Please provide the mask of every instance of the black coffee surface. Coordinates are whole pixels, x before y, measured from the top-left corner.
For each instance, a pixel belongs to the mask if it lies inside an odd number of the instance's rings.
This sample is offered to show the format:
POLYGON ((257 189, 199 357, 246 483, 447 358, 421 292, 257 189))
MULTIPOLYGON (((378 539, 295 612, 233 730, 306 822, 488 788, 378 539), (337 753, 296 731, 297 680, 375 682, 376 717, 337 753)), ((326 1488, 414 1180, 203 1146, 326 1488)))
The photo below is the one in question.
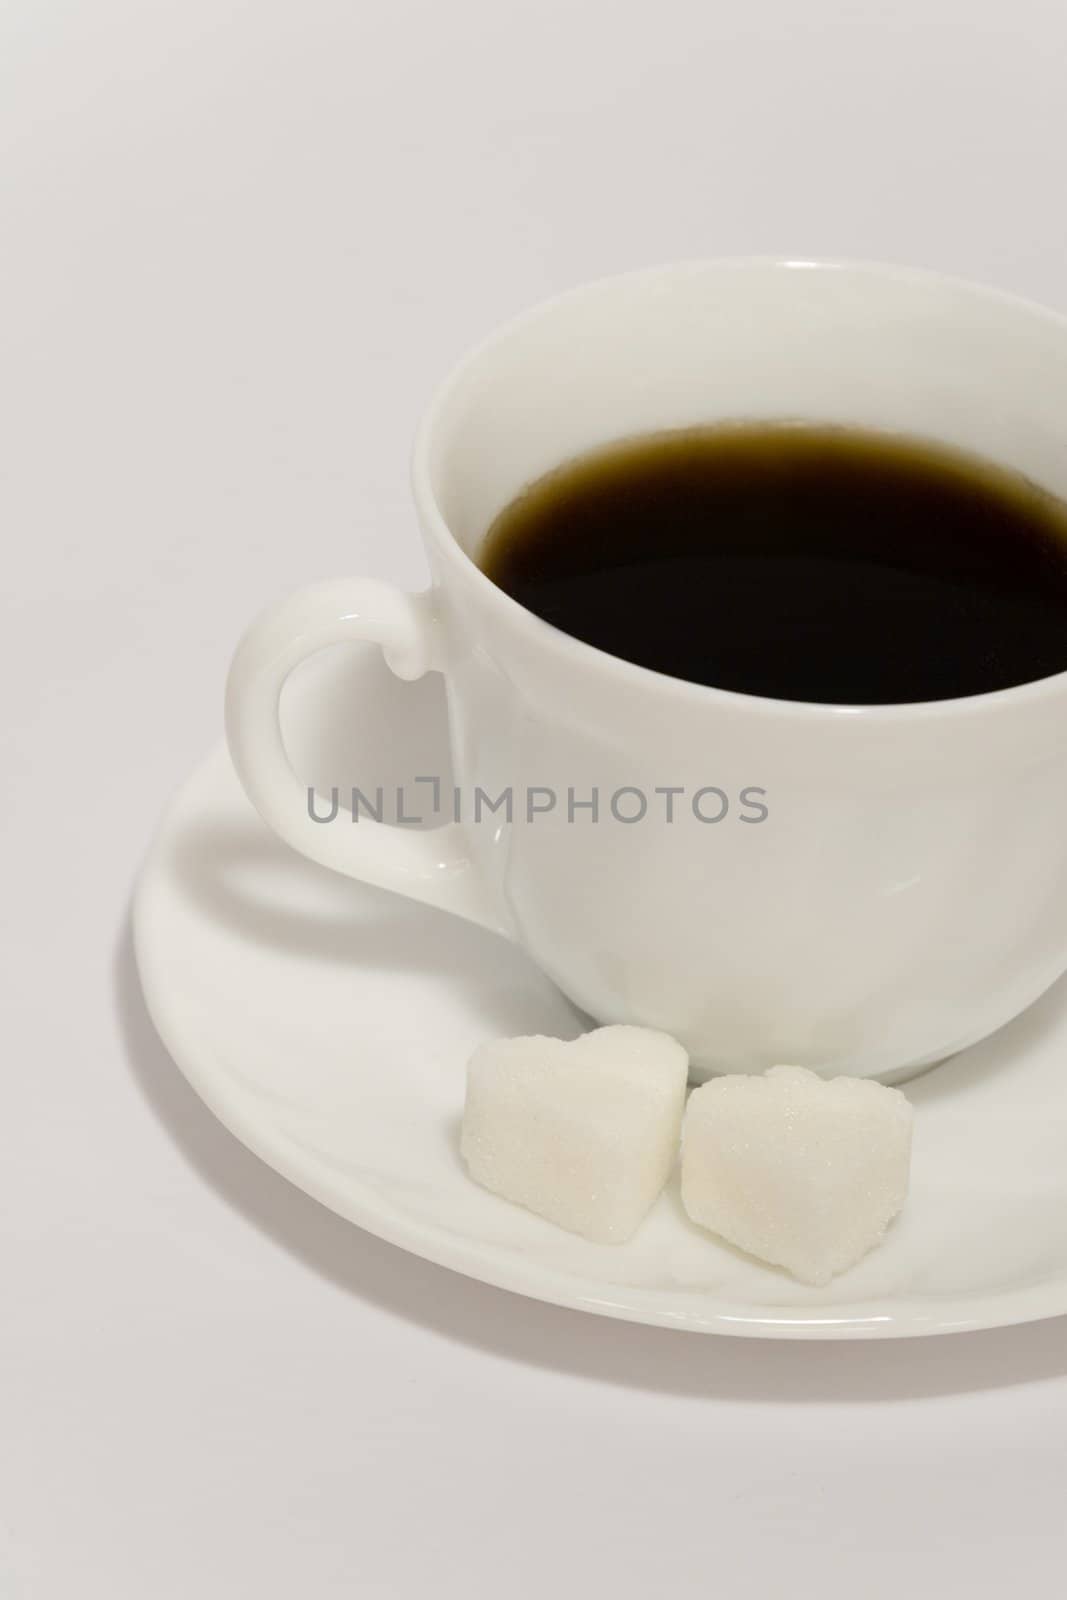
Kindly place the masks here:
POLYGON ((523 605, 563 631, 612 654, 672 676, 745 693, 821 703, 881 704, 968 696, 1032 681, 1067 669, 1067 506, 1023 479, 990 464, 924 441, 822 426, 750 424, 697 428, 627 440, 569 462, 531 486, 495 520, 479 561, 487 575, 523 605))

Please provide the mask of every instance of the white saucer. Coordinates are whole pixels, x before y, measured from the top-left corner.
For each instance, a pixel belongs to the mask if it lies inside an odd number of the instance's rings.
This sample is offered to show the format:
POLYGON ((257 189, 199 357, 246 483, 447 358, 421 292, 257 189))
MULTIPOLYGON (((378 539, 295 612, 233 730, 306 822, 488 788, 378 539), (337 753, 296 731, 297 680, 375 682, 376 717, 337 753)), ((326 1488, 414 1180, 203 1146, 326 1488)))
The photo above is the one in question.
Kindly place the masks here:
POLYGON ((184 786, 166 815, 141 876, 134 914, 137 957, 149 1010, 176 1063, 212 1110, 248 1147, 301 1188, 352 1222, 409 1251, 503 1288, 586 1311, 694 1331, 797 1338, 890 1337, 984 1328, 1067 1313, 1067 980, 1001 1034, 906 1086, 917 1116, 912 1196, 882 1248, 824 1290, 810 1289, 729 1249, 687 1222, 673 1184, 629 1245, 590 1245, 479 1189, 464 1174, 456 1148, 467 1056, 485 1037, 535 1032, 575 1035, 584 1021, 516 948, 470 925, 343 879, 300 859, 273 838, 248 806, 221 746, 184 786))

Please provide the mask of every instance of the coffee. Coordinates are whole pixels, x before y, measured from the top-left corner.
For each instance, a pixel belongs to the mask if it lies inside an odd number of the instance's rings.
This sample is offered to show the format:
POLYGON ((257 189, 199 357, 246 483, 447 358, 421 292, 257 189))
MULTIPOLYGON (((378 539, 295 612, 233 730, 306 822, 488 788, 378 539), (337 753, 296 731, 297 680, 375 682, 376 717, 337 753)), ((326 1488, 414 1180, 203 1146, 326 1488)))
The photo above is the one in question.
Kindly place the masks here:
POLYGON ((1007 470, 930 442, 843 428, 782 423, 726 425, 679 430, 615 443, 565 464, 530 486, 492 523, 479 561, 485 572, 509 595, 559 629, 614 655, 671 676, 748 694, 820 703, 865 705, 940 700, 1006 688, 1067 670, 1067 505, 1007 470))

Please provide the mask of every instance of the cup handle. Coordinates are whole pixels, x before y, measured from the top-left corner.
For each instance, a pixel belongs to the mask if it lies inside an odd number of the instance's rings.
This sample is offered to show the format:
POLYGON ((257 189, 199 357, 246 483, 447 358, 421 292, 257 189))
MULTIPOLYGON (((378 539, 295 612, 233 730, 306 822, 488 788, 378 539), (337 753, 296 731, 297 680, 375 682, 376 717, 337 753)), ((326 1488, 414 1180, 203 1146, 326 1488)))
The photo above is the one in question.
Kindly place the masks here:
POLYGON ((509 932, 473 862, 462 829, 454 822, 433 830, 408 830, 362 816, 353 825, 325 825, 311 817, 307 789, 294 772, 283 744, 278 706, 284 682, 298 664, 321 648, 358 639, 378 642, 393 673, 410 681, 430 670, 442 670, 434 652, 437 627, 431 591, 411 595, 375 580, 347 579, 321 583, 299 590, 255 620, 238 645, 228 675, 225 703, 226 735, 233 764, 251 802, 269 827, 287 844, 315 862, 372 885, 386 888, 448 911, 496 931, 509 932))

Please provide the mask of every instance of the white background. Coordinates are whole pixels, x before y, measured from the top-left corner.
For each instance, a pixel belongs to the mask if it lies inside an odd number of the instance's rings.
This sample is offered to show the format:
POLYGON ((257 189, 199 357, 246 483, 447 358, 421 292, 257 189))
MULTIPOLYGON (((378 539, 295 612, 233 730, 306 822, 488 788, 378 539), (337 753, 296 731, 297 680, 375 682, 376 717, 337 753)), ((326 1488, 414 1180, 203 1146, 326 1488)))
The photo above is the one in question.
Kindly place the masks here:
POLYGON ((131 881, 161 805, 220 732, 220 687, 232 642, 252 612, 299 581, 357 571, 419 587, 425 578, 406 486, 408 442, 426 394, 468 342, 531 301, 591 275, 687 255, 760 252, 900 259, 985 279, 1066 309, 1067 14, 1060 0, 541 0, 0 0, 0 481, 5 1041, 0 1119, 0 1597, 4 1600, 203 1600, 572 1594, 869 1597, 1058 1593, 1063 1569, 1067 1338, 1064 1323, 888 1346, 779 1346, 658 1333, 523 1302, 408 1258, 322 1211, 243 1151, 194 1099, 156 1041, 139 1002, 125 923, 131 881))

